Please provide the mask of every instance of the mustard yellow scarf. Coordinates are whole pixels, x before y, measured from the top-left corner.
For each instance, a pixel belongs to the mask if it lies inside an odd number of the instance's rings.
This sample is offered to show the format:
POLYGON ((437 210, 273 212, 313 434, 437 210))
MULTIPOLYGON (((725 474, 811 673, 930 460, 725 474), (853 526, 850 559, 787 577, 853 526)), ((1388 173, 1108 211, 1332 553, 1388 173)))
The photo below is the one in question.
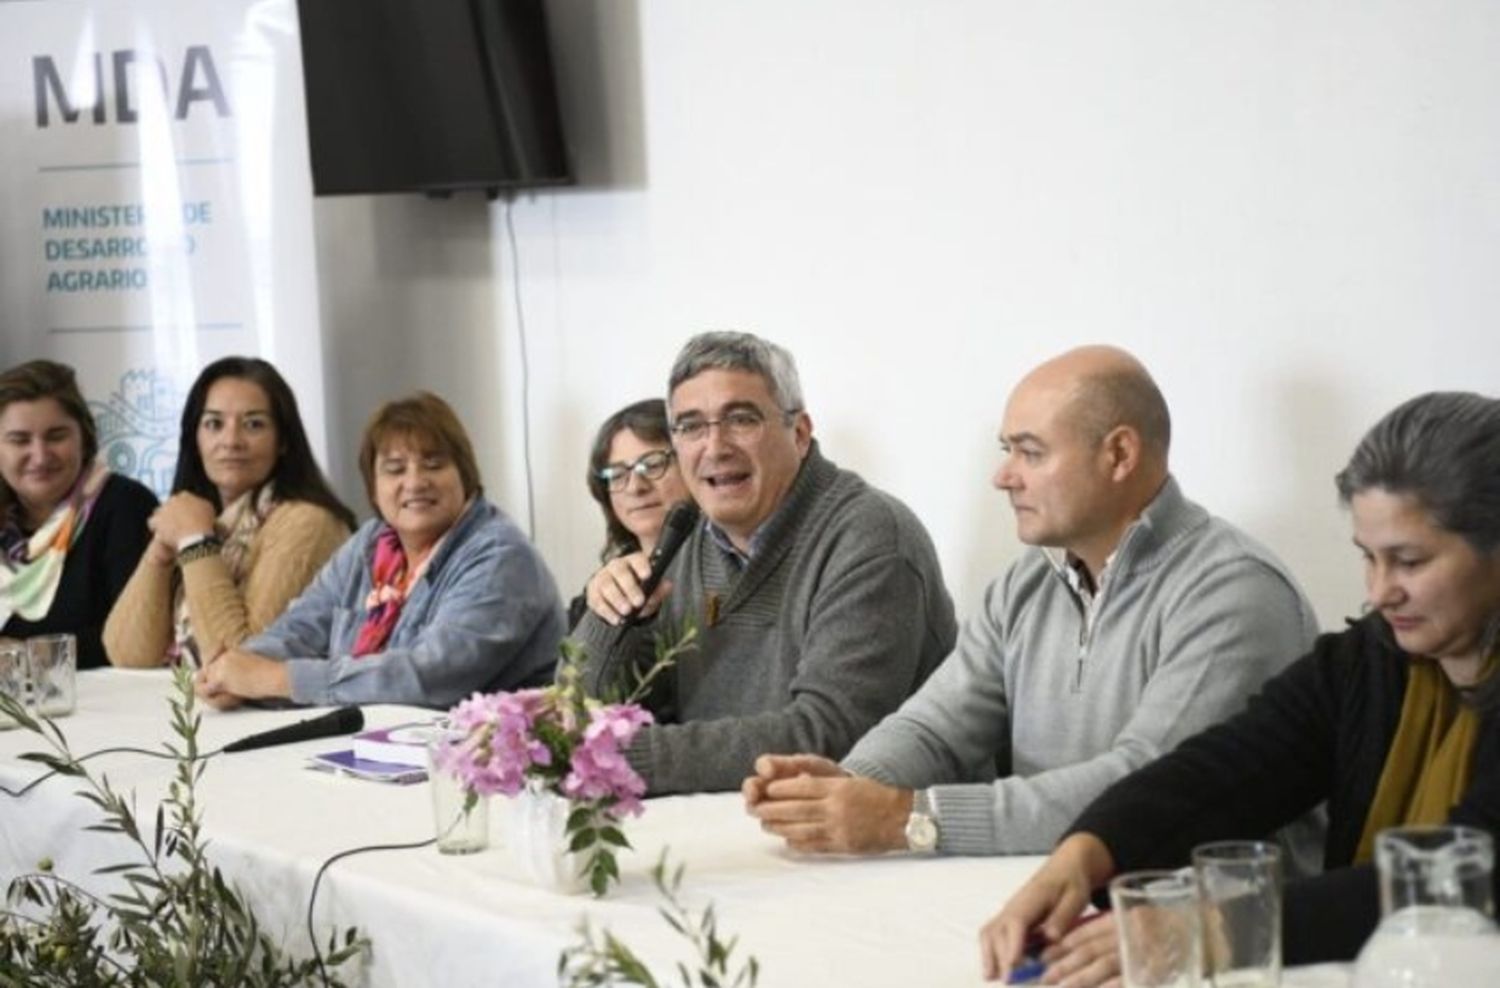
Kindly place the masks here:
POLYGON ((1382 772, 1355 856, 1356 864, 1372 860, 1375 835, 1382 829, 1404 825, 1444 823, 1451 808, 1460 801, 1472 778, 1472 755, 1480 723, 1474 708, 1464 703, 1438 662, 1413 656, 1398 726, 1382 772))

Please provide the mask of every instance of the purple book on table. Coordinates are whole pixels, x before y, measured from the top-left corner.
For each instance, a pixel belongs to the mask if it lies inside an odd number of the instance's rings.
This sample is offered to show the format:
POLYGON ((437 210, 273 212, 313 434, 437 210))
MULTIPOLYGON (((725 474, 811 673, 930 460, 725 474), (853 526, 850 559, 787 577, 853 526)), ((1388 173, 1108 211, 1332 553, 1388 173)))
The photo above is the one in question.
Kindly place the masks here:
POLYGON ((363 760, 422 767, 426 767, 427 761, 426 750, 428 741, 443 734, 444 726, 440 720, 431 720, 423 722, 410 723, 364 731, 355 734, 352 739, 353 750, 356 756, 363 760))
POLYGON ((310 756, 307 768, 369 780, 397 784, 408 784, 426 781, 427 769, 408 765, 396 764, 357 758, 351 749, 310 756))

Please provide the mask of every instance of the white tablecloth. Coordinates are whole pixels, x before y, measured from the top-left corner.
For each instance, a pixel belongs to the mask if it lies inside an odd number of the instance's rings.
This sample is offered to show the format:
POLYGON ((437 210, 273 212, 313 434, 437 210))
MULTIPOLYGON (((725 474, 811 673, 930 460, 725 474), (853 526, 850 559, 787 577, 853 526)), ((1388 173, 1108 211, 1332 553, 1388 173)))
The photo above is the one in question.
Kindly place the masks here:
MULTIPOLYGON (((499 848, 467 857, 445 857, 430 849, 361 855, 333 865, 319 890, 316 918, 323 941, 331 925, 357 925, 374 945, 361 979, 370 986, 552 985, 559 952, 585 916, 615 932, 662 974, 685 950, 656 912, 659 900, 648 874, 662 847, 687 868, 683 897, 695 908, 714 901, 722 928, 762 962, 762 986, 978 986, 977 929, 1040 861, 1036 858, 808 858, 788 854, 745 816, 735 793, 652 800, 626 830, 636 849, 621 857, 623 881, 605 900, 553 894, 523 885, 499 848)), ((407 842, 429 837, 433 826, 427 785, 389 786, 304 770, 306 756, 341 746, 328 740, 218 757, 208 764, 200 789, 213 858, 246 893, 268 926, 305 954, 304 918, 313 875, 328 856, 359 845, 407 842)), ((121 841, 81 830, 98 817, 94 807, 73 795, 75 781, 53 779, 19 801, 0 795, 0 875, 5 881, 50 856, 60 873, 103 888, 91 869, 125 860, 121 841)), ((120 743, 154 747, 171 738, 166 701, 172 685, 165 672, 98 670, 80 674, 79 711, 59 722, 77 753, 120 743)), ((135 790, 146 825, 170 778, 171 763, 122 753, 94 761, 118 788, 135 790)), ((204 711, 200 745, 207 751, 240 736, 308 716, 307 711, 204 711)), ((30 733, 0 732, 0 782, 12 789, 39 773, 13 756, 42 746, 30 733)), ((367 726, 388 726, 426 715, 409 707, 375 706, 365 708, 367 726)), ((1314 969, 1293 974, 1288 984, 1343 986, 1342 971, 1314 969)))

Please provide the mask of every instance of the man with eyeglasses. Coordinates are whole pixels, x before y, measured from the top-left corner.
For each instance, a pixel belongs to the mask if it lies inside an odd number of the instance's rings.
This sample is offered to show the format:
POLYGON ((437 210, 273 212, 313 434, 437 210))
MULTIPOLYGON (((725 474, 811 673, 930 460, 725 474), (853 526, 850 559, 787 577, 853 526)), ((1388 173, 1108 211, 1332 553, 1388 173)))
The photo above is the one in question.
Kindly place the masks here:
MULTIPOLYGON (((1014 854, 1047 852, 1086 805, 1113 782, 1238 709, 1259 684, 1307 650, 1317 631, 1312 609, 1289 573, 1269 551, 1184 497, 1167 468, 1170 422, 1166 403, 1144 367, 1123 350, 1096 346, 1071 351, 1034 369, 1011 393, 999 434, 1003 458, 992 483, 1009 497, 1021 541, 1033 546, 988 588, 981 611, 965 622, 957 648, 917 694, 863 738, 839 765, 820 754, 762 757, 743 787, 748 811, 796 850, 853 853, 903 850, 968 854, 1014 854)), ((1318 845, 1306 830, 1293 837, 1299 850, 1318 845)))
POLYGON ((650 600, 640 591, 650 565, 644 552, 610 561, 588 582, 588 612, 573 633, 587 651, 586 685, 599 694, 628 684, 651 661, 656 633, 677 633, 688 620, 696 626, 700 644, 669 673, 666 694, 652 699, 659 723, 641 732, 627 754, 653 794, 735 789, 762 753, 815 751, 835 759, 919 686, 953 646, 957 626, 933 546, 922 524, 903 504, 825 459, 815 441, 792 358, 783 348, 746 333, 706 333, 689 340, 675 361, 667 390, 672 442, 685 483, 704 515, 650 600))

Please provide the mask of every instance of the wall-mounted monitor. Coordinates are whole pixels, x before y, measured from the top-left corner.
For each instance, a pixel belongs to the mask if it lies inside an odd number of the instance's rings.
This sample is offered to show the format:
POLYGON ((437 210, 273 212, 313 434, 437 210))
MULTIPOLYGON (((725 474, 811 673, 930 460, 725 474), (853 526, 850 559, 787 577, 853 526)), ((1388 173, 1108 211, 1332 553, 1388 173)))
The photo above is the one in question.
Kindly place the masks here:
POLYGON ((321 195, 415 191, 437 194, 475 188, 491 190, 572 183, 573 179, 560 118, 546 19, 541 0, 298 0, 314 192, 321 195))

